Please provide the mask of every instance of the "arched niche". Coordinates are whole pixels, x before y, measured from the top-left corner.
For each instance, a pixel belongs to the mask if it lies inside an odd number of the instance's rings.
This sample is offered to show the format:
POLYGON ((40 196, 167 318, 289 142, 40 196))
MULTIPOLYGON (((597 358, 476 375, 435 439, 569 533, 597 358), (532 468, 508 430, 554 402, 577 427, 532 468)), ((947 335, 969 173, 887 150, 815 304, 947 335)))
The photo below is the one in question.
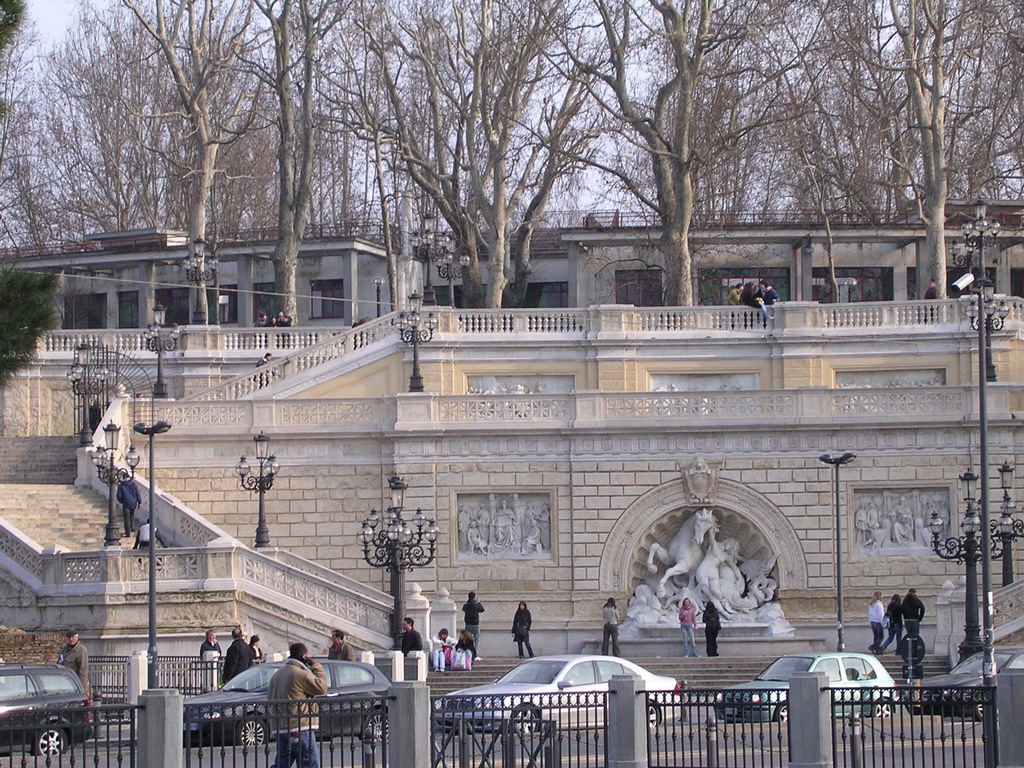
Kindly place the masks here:
POLYGON ((779 583, 779 589, 805 589, 807 585, 807 564, 797 532, 780 509, 763 496, 734 481, 720 478, 713 503, 694 503, 679 479, 655 488, 636 499, 623 513, 609 533, 600 567, 599 583, 602 592, 631 594, 639 584, 651 576, 646 566, 651 543, 657 541, 666 546, 683 523, 697 510, 703 507, 712 509, 721 528, 718 539, 735 538, 740 544, 741 560, 777 553, 778 561, 773 574, 779 583))

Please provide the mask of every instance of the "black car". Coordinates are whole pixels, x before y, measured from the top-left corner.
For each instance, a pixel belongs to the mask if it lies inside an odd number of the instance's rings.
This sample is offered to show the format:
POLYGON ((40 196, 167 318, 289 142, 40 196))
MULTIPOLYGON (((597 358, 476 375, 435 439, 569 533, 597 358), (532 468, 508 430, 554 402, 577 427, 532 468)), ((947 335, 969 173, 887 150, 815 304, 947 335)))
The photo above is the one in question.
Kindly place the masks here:
POLYGON ((28 749, 38 755, 55 755, 65 752, 74 744, 80 744, 93 736, 91 703, 77 674, 60 665, 0 663, 0 755, 28 749))
MULTIPOLYGON (((981 721, 986 705, 991 705, 993 699, 991 691, 981 690, 983 685, 983 653, 976 653, 955 666, 946 674, 922 680, 913 700, 914 708, 926 714, 950 716, 966 716, 981 721)), ((1007 669, 1024 669, 1024 648, 998 648, 993 652, 997 672, 1007 669)))
MULTIPOLYGON (((287 662, 274 662, 257 665, 237 675, 219 690, 187 699, 185 703, 185 733, 198 737, 202 745, 235 743, 246 747, 267 742, 270 730, 268 720, 278 714, 284 715, 287 704, 267 703, 267 692, 271 678, 287 662)), ((319 738, 328 739, 341 735, 361 735, 368 727, 378 739, 384 738, 386 727, 383 699, 390 687, 388 679, 374 666, 357 662, 339 661, 322 661, 322 665, 328 678, 328 693, 318 698, 319 738)))

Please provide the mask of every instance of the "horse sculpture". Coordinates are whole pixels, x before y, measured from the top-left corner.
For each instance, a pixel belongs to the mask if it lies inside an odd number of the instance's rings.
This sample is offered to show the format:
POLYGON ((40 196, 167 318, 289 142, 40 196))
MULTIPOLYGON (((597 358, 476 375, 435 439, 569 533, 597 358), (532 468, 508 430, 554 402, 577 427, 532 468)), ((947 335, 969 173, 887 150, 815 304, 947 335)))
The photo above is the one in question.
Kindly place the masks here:
POLYGON ((656 591, 657 596, 664 597, 668 580, 680 574, 686 574, 690 577, 688 586, 692 588, 696 569, 704 557, 704 540, 710 532, 713 538, 719 528, 711 510, 704 508, 694 513, 682 526, 666 547, 656 542, 651 545, 647 561, 647 566, 650 573, 657 573, 656 560, 669 567, 659 580, 656 591))

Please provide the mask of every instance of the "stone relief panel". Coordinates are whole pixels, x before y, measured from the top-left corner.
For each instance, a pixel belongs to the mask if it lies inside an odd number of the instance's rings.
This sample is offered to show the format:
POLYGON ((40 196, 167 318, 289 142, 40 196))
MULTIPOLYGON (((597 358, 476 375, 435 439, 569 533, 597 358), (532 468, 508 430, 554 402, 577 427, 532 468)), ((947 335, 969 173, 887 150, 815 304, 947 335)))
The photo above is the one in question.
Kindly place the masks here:
POLYGON ((575 388, 575 377, 571 375, 526 375, 522 376, 467 376, 467 394, 476 395, 532 394, 564 394, 572 392, 575 388))
POLYGON ((950 523, 950 492, 947 487, 883 489, 861 488, 854 490, 853 501, 854 540, 852 548, 855 554, 868 557, 885 556, 931 555, 931 533, 927 525, 934 510, 944 522, 945 527, 942 537, 947 537, 953 529, 950 523))
POLYGON ((458 535, 458 562, 523 560, 551 560, 551 498, 549 493, 461 493, 457 495, 458 535))
POLYGON ((868 371, 836 371, 836 389, 846 389, 908 388, 926 386, 946 386, 946 373, 944 369, 922 369, 918 370, 868 371))
POLYGON ((654 392, 697 391, 729 391, 756 390, 760 389, 760 375, 756 373, 720 373, 716 374, 650 374, 650 390, 654 392))

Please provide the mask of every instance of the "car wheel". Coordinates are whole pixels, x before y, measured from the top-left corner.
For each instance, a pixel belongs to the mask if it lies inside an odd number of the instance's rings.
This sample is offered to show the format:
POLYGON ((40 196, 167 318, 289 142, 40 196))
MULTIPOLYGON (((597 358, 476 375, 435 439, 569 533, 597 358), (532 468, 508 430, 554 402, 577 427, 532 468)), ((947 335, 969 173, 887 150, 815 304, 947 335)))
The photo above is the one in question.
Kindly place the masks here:
POLYGON ((35 755, 46 756, 52 756, 64 753, 68 747, 68 737, 64 730, 58 727, 48 727, 37 732, 32 744, 32 750, 35 755))
POLYGON ((513 723, 516 729, 524 736, 533 735, 539 733, 541 726, 541 720, 542 718, 540 710, 535 707, 527 705, 522 705, 513 710, 512 715, 513 723))
POLYGON ((388 730, 388 722, 386 716, 382 713, 375 713, 365 719, 361 735, 365 737, 367 730, 371 733, 374 741, 379 743, 383 741, 387 738, 388 730))
POLYGON ((968 711, 969 716, 976 722, 980 722, 984 720, 984 707, 980 702, 970 707, 968 711))
POLYGON ((236 744, 249 747, 262 745, 266 742, 267 736, 267 728, 265 723, 259 720, 251 719, 247 719, 238 724, 236 735, 236 744))
POLYGON ((657 728, 664 722, 664 713, 661 707, 656 704, 649 704, 647 711, 648 728, 657 728))
POLYGON ((780 723, 788 723, 788 705, 782 704, 777 707, 774 713, 773 720, 780 723))
POLYGON ((882 702, 878 702, 873 705, 871 709, 871 717, 876 718, 890 718, 893 714, 893 710, 892 703, 887 701, 882 702))

